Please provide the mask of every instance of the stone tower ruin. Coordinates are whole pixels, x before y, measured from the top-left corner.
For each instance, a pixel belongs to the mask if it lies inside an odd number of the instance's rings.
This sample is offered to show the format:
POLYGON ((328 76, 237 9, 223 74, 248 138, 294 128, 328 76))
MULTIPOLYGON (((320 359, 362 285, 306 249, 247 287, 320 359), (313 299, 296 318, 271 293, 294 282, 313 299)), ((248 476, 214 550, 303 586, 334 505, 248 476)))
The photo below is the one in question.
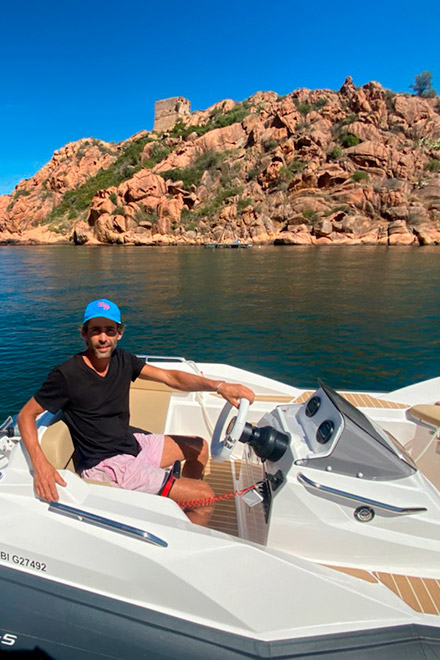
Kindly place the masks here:
POLYGON ((174 97, 166 99, 155 101, 155 118, 153 130, 156 131, 163 131, 172 128, 175 124, 180 119, 189 115, 191 105, 189 100, 183 97, 174 97))

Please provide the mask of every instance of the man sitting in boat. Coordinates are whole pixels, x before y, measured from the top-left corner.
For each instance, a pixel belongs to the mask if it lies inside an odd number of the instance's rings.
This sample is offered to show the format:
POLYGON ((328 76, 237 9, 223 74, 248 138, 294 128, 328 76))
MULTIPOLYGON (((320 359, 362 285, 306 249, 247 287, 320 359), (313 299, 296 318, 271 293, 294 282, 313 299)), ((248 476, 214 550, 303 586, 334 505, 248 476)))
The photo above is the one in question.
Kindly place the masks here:
MULTIPOLYGON (((27 402, 18 415, 18 424, 34 470, 34 488, 37 496, 48 501, 59 500, 57 485, 65 486, 66 482, 44 454, 38 442, 36 417, 46 410, 55 413, 60 409, 71 434, 75 450, 73 458, 76 471, 85 478, 112 483, 119 487, 168 496, 178 502, 206 500, 213 496, 212 488, 201 479, 209 454, 208 442, 199 437, 154 434, 129 426, 129 383, 139 378, 157 382, 182 391, 201 391, 216 392, 236 407, 240 398, 254 399, 254 392, 243 385, 214 380, 177 370, 162 369, 145 363, 142 359, 116 347, 124 332, 120 311, 115 303, 105 299, 90 301, 85 310, 81 332, 86 344, 86 349, 53 369, 39 391, 27 402), (175 480, 167 468, 180 459, 185 461, 181 479, 175 480)), ((212 511, 212 505, 185 509, 190 520, 198 525, 206 524, 212 511)))

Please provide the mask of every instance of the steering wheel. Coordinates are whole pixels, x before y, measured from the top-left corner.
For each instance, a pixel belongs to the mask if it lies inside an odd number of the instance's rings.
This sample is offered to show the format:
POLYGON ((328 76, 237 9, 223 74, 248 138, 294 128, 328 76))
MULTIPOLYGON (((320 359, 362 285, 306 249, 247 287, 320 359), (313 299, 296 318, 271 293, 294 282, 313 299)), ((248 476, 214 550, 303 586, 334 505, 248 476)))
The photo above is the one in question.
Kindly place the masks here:
POLYGON ((226 430, 226 435, 222 438, 222 432, 227 418, 233 406, 228 402, 226 402, 219 416, 215 427, 213 433, 211 445, 211 457, 214 462, 222 462, 226 460, 232 452, 244 429, 245 424, 250 403, 248 399, 241 398, 237 416, 231 420, 226 430))

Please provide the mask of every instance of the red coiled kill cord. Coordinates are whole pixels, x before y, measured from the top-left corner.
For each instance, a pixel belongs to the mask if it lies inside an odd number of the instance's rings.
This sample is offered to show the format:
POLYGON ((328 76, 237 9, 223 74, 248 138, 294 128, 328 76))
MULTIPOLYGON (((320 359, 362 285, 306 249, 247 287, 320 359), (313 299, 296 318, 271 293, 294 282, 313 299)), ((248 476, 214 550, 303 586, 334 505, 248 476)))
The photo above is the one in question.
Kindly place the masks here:
POLYGON ((245 493, 258 487, 261 482, 257 482, 257 483, 251 486, 238 490, 232 491, 228 493, 220 494, 209 498, 198 500, 182 502, 178 502, 179 506, 183 509, 192 508, 190 509, 197 508, 207 506, 211 504, 229 499, 233 497, 241 496, 245 493))

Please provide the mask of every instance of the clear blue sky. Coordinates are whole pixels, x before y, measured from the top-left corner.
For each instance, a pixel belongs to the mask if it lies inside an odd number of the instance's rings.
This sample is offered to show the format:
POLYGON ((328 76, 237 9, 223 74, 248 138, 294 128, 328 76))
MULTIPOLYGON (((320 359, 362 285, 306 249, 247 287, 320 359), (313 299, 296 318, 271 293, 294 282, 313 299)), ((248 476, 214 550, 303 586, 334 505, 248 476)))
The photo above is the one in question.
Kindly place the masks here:
POLYGON ((416 74, 428 69, 433 75, 433 86, 440 92, 439 35, 440 5, 438 0, 420 2, 373 0, 368 2, 308 0, 224 0, 217 2, 190 0, 186 2, 138 0, 38 0, 24 0, 14 3, 1 0, 2 36, 0 43, 2 78, 0 105, 0 194, 10 192, 20 179, 31 176, 50 159, 54 150, 71 141, 86 137, 95 137, 108 141, 120 141, 140 130, 153 128, 154 100, 181 94, 191 100, 193 110, 203 109, 224 98, 243 99, 260 90, 272 90, 284 95, 298 87, 339 89, 348 74, 358 86, 375 79, 395 91, 407 91, 416 74))

